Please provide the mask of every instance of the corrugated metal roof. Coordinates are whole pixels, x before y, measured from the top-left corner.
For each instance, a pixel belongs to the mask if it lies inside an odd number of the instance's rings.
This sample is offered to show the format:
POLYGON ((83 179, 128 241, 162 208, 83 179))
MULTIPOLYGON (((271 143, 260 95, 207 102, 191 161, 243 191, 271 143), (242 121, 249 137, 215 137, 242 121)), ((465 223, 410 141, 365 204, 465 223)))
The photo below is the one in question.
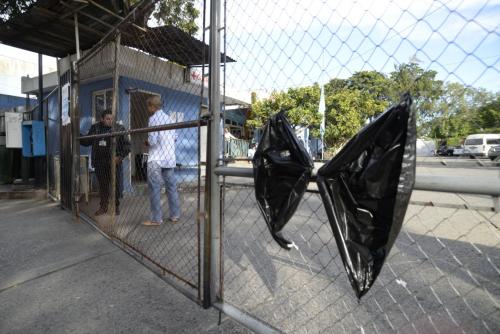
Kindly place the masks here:
MULTIPOLYGON (((122 44, 139 49, 157 57, 165 58, 184 65, 199 65, 203 63, 207 64, 209 59, 209 46, 194 38, 180 29, 173 26, 159 26, 161 27, 148 28, 146 32, 141 33, 138 29, 132 34, 124 34, 122 37, 122 44), (203 51, 205 53, 203 60, 203 51)), ((234 62, 234 59, 227 57, 225 62, 234 62)), ((221 61, 224 61, 224 54, 221 54, 221 61)))
MULTIPOLYGON (((74 13, 78 12, 78 23, 81 49, 86 49, 91 47, 104 36, 110 28, 118 23, 119 19, 105 12, 94 6, 71 1, 60 2, 59 0, 39 0, 26 12, 8 21, 0 27, 0 42, 5 44, 34 52, 56 57, 64 57, 70 54, 74 54, 76 49, 75 44, 74 13), (97 18, 100 22, 86 15, 97 18)), ((96 2, 110 8, 112 1, 104 0, 97 0, 96 2)))
MULTIPOLYGON (((77 12, 80 44, 80 49, 84 50, 89 49, 104 37, 106 33, 121 21, 120 16, 126 16, 125 10, 120 5, 122 1, 114 0, 70 1, 66 0, 39 0, 25 13, 8 21, 0 27, 0 43, 47 55, 61 58, 76 52, 74 14, 77 12), (105 7, 108 11, 104 10, 98 6, 105 7), (113 16, 109 11, 114 12, 113 16)), ((208 63, 209 47, 205 44, 179 29, 172 26, 162 26, 164 27, 147 28, 147 32, 141 32, 138 28, 127 33, 126 29, 122 37, 123 44, 139 49, 152 55, 170 60, 183 65, 199 65, 203 63, 208 63), (203 59, 203 50, 206 54, 203 59)), ((228 56, 226 62, 235 61, 228 56)))

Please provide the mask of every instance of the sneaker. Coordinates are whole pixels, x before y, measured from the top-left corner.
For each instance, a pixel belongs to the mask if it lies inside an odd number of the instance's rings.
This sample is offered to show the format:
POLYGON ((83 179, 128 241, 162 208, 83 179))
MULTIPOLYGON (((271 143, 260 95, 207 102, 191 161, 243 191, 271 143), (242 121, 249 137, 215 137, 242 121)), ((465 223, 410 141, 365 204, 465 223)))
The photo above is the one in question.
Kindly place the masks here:
POLYGON ((102 208, 102 207, 98 209, 94 214, 95 216, 99 216, 107 213, 107 208, 102 208))
POLYGON ((115 215, 120 215, 120 209, 117 207, 115 210, 115 215))
POLYGON ((172 218, 168 218, 168 221, 172 223, 174 223, 174 224, 179 222, 179 218, 177 217, 170 217, 172 218))

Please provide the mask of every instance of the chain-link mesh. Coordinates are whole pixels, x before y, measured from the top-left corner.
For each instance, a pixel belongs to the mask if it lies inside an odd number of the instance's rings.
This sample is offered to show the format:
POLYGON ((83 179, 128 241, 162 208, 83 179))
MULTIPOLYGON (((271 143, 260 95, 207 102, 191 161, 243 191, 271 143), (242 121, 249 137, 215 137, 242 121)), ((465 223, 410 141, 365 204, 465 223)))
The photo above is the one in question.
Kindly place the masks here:
POLYGON ((481 0, 472 2, 428 0, 419 2, 386 0, 382 1, 312 1, 308 2, 262 1, 256 2, 230 1, 226 3, 226 30, 225 47, 229 55, 239 61, 228 67, 226 84, 228 95, 236 91, 244 93, 251 91, 267 95, 273 91, 311 84, 337 78, 345 78, 358 71, 373 70, 389 73, 394 70, 394 65, 411 61, 418 62, 425 69, 438 70, 440 80, 457 82, 478 87, 488 87, 496 89, 489 81, 497 82, 500 71, 498 63, 499 57, 497 45, 499 36, 497 19, 498 11, 498 1, 481 0))
MULTIPOLYGON (((488 102, 499 76, 497 1, 452 2, 432 1, 330 1, 294 2, 274 0, 253 2, 233 1, 223 3, 222 75, 224 140, 222 156, 228 161, 251 157, 266 107, 293 109, 302 140, 314 157, 323 156, 324 145, 334 147, 350 137, 407 89, 414 95, 423 132, 437 134, 432 117, 454 112, 453 103, 465 101, 472 95, 446 96, 433 84, 458 82, 460 89, 473 88, 488 102), (325 142, 318 143, 319 117, 307 114, 311 104, 317 111, 321 86, 325 86, 326 104, 325 142), (359 117, 350 113, 352 109, 375 108, 359 117)), ((402 230, 388 260, 371 291, 359 303, 353 295, 318 193, 308 193, 285 230, 299 248, 286 252, 274 243, 256 206, 253 185, 243 185, 241 179, 222 184, 221 280, 218 291, 223 303, 228 303, 285 332, 464 332, 494 332, 500 325, 499 298, 499 215, 491 210, 490 198, 415 192, 402 230)), ((207 132, 199 118, 206 115, 209 47, 204 45, 207 21, 200 15, 196 39, 173 26, 146 26, 158 1, 142 1, 139 9, 78 61, 72 86, 78 85, 78 120, 81 134, 79 160, 78 210, 97 224, 101 230, 132 249, 178 282, 199 292, 202 241, 200 219, 203 209, 207 132)), ((68 131, 62 131, 63 150, 71 148, 68 131)), ((195 1, 196 10, 204 14, 205 2, 195 1)), ((468 105, 475 111, 477 100, 468 105)), ((214 281, 220 273, 211 272, 214 281)), ((68 162, 70 154, 61 153, 68 162)), ((55 153, 53 171, 57 170, 55 153)))
POLYGON ((47 166, 48 170, 47 174, 48 180, 48 192, 55 199, 60 200, 60 176, 61 172, 60 157, 60 146, 58 140, 60 137, 60 127, 59 100, 59 88, 56 88, 46 99, 46 104, 44 107, 47 113, 46 126, 46 132, 47 136, 46 140, 47 146, 47 166))
POLYGON ((285 229, 298 248, 287 252, 276 245, 263 222, 255 201, 253 187, 228 182, 225 187, 223 250, 224 248, 223 300, 238 307, 280 330, 292 333, 361 332, 478 332, 494 333, 500 322, 498 276, 500 237, 498 230, 500 215, 491 211, 442 207, 437 204, 432 207, 419 204, 418 197, 429 195, 417 190, 413 196, 418 198, 409 207, 403 228, 377 281, 368 294, 358 303, 349 283, 319 195, 315 193, 308 193, 285 229))
POLYGON ((135 13, 131 20, 123 24, 105 41, 85 55, 78 64, 81 146, 79 211, 93 220, 100 229, 134 251, 182 286, 192 289, 195 298, 199 298, 200 278, 200 227, 199 216, 205 173, 200 164, 200 135, 201 131, 200 110, 203 103, 203 80, 192 81, 191 67, 205 64, 204 55, 208 47, 181 30, 170 26, 150 27, 145 26, 156 3, 145 1, 146 5, 135 13))
MULTIPOLYGON (((259 141, 259 127, 268 115, 282 108, 287 110, 298 135, 315 158, 322 157, 323 144, 333 152, 408 89, 414 97, 418 117, 419 135, 434 137, 422 142, 433 143, 428 155, 436 155, 441 138, 455 136, 456 155, 463 155, 463 139, 475 129, 455 130, 479 113, 479 106, 492 100, 476 98, 483 93, 494 99, 498 97, 500 42, 497 1, 386 1, 224 1, 224 51, 238 61, 224 66, 224 94, 252 102, 252 110, 242 131, 250 143, 259 141), (326 105, 326 124, 324 144, 320 139, 320 86, 324 86, 326 105), (452 115, 463 115, 452 121, 452 115)), ((500 291, 497 283, 500 272, 500 217, 493 208, 491 197, 416 191, 413 195, 403 228, 379 277, 369 293, 359 303, 352 291, 319 195, 308 192, 284 232, 299 247, 288 252, 280 248, 273 240, 257 207, 253 186, 240 184, 250 181, 241 179, 222 185, 223 206, 222 273, 220 296, 224 301, 287 333, 385 332, 456 332, 495 333, 500 326, 500 291)), ((443 174, 498 178, 498 165, 483 159, 471 160, 467 159, 418 157, 417 163, 420 173, 433 174, 438 167, 443 174)), ((245 162, 230 162, 231 166, 249 167, 245 162)))

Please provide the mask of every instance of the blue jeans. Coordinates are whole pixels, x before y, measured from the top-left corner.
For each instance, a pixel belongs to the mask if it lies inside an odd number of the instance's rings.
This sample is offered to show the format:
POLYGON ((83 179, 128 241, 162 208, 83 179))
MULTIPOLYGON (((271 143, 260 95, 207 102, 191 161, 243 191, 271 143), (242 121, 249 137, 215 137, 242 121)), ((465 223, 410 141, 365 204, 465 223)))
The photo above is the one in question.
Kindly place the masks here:
POLYGON ((180 204, 174 172, 174 168, 162 168, 157 161, 152 161, 148 163, 147 174, 149 190, 149 194, 151 210, 151 221, 163 223, 163 214, 161 204, 161 191, 162 183, 166 184, 165 185, 169 208, 169 218, 180 218, 180 204))

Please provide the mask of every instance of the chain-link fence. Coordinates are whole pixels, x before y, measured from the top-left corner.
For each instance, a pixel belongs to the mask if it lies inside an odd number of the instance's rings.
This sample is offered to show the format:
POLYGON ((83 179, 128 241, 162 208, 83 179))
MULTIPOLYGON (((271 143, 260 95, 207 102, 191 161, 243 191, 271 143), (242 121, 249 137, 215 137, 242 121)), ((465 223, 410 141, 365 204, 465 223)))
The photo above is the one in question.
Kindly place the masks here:
MULTIPOLYGON (((500 326, 500 290, 497 282, 500 272, 500 217, 489 197, 414 191, 402 230, 382 271, 370 292, 359 302, 352 292, 319 195, 312 186, 285 230, 298 248, 287 252, 275 244, 256 205, 253 185, 248 178, 226 178, 223 182, 214 174, 215 160, 247 168, 254 145, 260 138, 260 127, 270 114, 285 108, 299 138, 313 157, 327 158, 407 90, 414 96, 421 135, 451 137, 449 132, 472 119, 477 126, 485 126, 488 118, 473 118, 498 97, 499 61, 498 5, 495 1, 454 2, 338 1, 193 2, 199 14, 197 35, 192 36, 173 26, 155 26, 149 20, 159 1, 144 1, 76 62, 71 77, 61 81, 61 89, 71 91, 71 104, 61 97, 61 153, 54 152, 53 173, 57 172, 57 161, 64 165, 61 186, 66 190, 65 201, 75 204, 77 213, 157 269, 206 305, 216 302, 224 311, 227 304, 243 312, 231 314, 241 321, 242 313, 283 332, 492 332, 500 326)), ((496 164, 487 165, 489 179, 498 178, 496 164)), ((423 159, 420 168, 433 168, 435 160, 423 159)), ((472 177, 485 177, 483 169, 475 168, 472 177)), ((456 166, 469 173, 471 166, 456 166)))
POLYGON ((191 81, 191 67, 205 65, 204 57, 208 47, 181 30, 170 26, 148 27, 145 24, 155 7, 155 1, 145 1, 103 40, 79 60, 75 69, 79 105, 78 118, 80 133, 78 208, 79 214, 93 221, 101 230, 149 263, 154 265, 164 275, 188 291, 194 299, 200 300, 201 231, 199 211, 203 201, 205 171, 200 160, 202 124, 200 118, 201 106, 205 104, 203 81, 191 81))
MULTIPOLYGON (((251 141, 259 141, 259 127, 269 115, 285 108, 298 136, 314 158, 331 156, 344 143, 407 90, 415 97, 420 142, 434 144, 428 155, 437 155, 439 138, 458 137, 483 130, 472 125, 459 129, 462 125, 477 122, 483 106, 498 98, 498 85, 492 83, 500 79, 499 26, 494 17, 498 15, 498 3, 494 1, 420 1, 381 1, 259 1, 255 2, 229 1, 223 4, 223 49, 238 62, 224 65, 223 87, 225 94, 252 101, 252 109, 246 124, 252 132, 251 141), (324 113, 325 123, 321 124, 321 94, 325 100, 324 113)), ((320 197, 314 190, 306 194, 284 232, 299 247, 290 251, 283 250, 274 242, 258 209, 252 183, 249 179, 228 177, 221 185, 222 204, 220 306, 230 305, 242 311, 240 320, 248 314, 275 329, 289 333, 386 332, 419 333, 436 332, 495 333, 500 325, 500 291, 497 283, 500 272, 500 216, 491 197, 434 192, 414 191, 403 228, 379 277, 369 293, 358 302, 351 288, 320 197)), ((483 159, 417 157, 418 174, 458 175, 498 182, 498 165, 483 159)), ((247 162, 228 162, 233 167, 248 167, 247 162)), ((497 122, 490 122, 491 132, 498 132, 497 122)))
MULTIPOLYGON (((403 228, 381 274, 369 293, 358 302, 350 285, 319 194, 308 192, 285 230, 286 235, 291 237, 297 248, 287 251, 280 248, 271 237, 257 207, 252 185, 245 185, 240 181, 224 184, 223 267, 222 293, 224 302, 231 304, 284 332, 296 333, 355 332, 489 332, 495 332, 500 320, 498 297, 498 258, 500 243, 499 227, 500 215, 491 211, 491 199, 480 199, 486 209, 476 210, 437 204, 428 207, 420 199, 429 197, 429 193, 416 191, 407 213, 403 228)), ((454 195, 440 194, 454 203, 458 204, 454 195)))

